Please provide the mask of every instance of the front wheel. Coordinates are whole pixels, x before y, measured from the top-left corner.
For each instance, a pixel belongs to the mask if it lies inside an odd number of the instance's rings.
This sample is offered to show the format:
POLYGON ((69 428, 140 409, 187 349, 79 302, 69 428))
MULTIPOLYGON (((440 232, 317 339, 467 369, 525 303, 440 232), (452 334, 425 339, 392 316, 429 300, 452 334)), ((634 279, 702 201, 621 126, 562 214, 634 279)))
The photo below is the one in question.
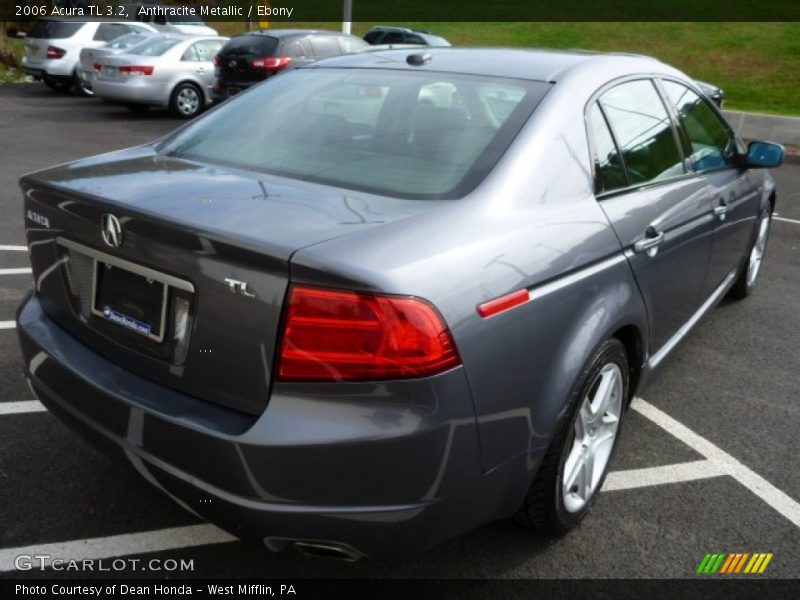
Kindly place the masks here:
POLYGON ((170 109, 174 116, 186 119, 193 118, 203 110, 204 105, 202 92, 196 85, 189 83, 184 83, 177 86, 173 92, 170 102, 170 109))
POLYGON ((617 444, 619 429, 629 394, 629 366, 625 348, 619 340, 611 339, 602 344, 583 373, 570 400, 568 414, 554 438, 517 516, 517 520, 529 527, 553 534, 564 534, 578 525, 591 508, 605 479, 610 461, 617 444))
POLYGON ((729 296, 735 299, 742 299, 750 295, 755 287, 762 266, 767 244, 772 215, 772 208, 770 207, 763 212, 759 220, 755 238, 746 257, 737 279, 729 292, 729 296))

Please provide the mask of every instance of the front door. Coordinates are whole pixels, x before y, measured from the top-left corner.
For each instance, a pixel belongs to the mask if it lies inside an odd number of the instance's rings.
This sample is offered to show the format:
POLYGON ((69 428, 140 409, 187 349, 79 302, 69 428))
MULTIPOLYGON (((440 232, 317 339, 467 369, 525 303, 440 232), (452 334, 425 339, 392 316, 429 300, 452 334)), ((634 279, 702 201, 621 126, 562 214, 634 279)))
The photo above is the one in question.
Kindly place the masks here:
POLYGON ((667 96, 675 108, 680 125, 685 154, 689 157, 692 168, 704 176, 707 183, 716 224, 705 290, 705 295, 710 295, 730 273, 739 267, 749 245, 758 216, 759 204, 758 190, 747 171, 736 166, 737 141, 730 129, 709 102, 683 84, 670 80, 662 80, 661 84, 667 96))
POLYGON ((588 114, 594 157, 598 199, 624 249, 647 307, 650 327, 649 354, 656 354, 700 307, 715 224, 707 188, 703 176, 687 172, 674 127, 666 107, 652 80, 642 79, 623 83, 603 93, 588 114))

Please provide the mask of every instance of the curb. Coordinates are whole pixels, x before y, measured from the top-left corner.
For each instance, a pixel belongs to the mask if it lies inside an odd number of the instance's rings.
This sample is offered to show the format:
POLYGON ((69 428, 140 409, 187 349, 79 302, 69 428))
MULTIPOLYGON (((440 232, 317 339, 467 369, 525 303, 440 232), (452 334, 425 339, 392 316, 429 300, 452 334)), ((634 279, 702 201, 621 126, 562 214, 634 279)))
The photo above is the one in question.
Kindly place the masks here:
POLYGON ((770 115, 738 111, 724 110, 723 113, 730 124, 743 139, 769 141, 792 146, 800 146, 800 117, 770 115))

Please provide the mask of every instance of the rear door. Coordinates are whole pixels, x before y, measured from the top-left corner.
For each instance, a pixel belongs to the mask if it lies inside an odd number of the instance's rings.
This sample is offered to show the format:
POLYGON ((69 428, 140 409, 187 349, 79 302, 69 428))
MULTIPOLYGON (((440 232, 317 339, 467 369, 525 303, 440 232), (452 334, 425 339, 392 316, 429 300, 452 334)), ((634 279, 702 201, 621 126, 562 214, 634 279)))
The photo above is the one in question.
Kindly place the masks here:
POLYGON ((702 176, 687 171, 674 126, 669 113, 653 81, 647 78, 623 82, 603 92, 588 110, 587 117, 594 162, 597 197, 625 250, 647 307, 650 326, 650 355, 657 353, 700 306, 714 226, 707 189, 702 176))
POLYGON ((709 296, 732 271, 738 267, 748 247, 759 210, 759 192, 750 172, 736 165, 737 141, 733 133, 708 100, 681 83, 670 80, 661 80, 666 97, 673 103, 678 116, 684 148, 693 169, 704 176, 711 197, 712 209, 716 219, 714 237, 705 292, 709 296))
POLYGON ((185 52, 182 58, 190 67, 193 74, 196 79, 204 88, 207 93, 214 84, 214 66, 213 62, 214 56, 218 53, 222 46, 222 40, 201 40, 191 45, 185 52))

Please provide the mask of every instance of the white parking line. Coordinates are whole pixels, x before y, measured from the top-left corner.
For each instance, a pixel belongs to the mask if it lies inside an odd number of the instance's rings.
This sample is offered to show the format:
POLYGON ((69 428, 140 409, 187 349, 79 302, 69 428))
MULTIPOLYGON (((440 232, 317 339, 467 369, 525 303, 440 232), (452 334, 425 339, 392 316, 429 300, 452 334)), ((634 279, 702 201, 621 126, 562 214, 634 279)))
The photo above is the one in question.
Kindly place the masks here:
POLYGON ((791 223, 796 224, 800 224, 800 220, 791 219, 785 217, 773 216, 773 220, 774 220, 791 223))
POLYGON ((27 274, 31 273, 31 268, 7 268, 3 269, 0 269, 0 275, 10 275, 23 274, 27 274))
POLYGON ((640 398, 635 398, 631 405, 632 408, 650 420, 716 465, 725 474, 730 475, 795 525, 800 528, 800 504, 768 481, 744 465, 735 458, 659 409, 640 398))
MULTIPOLYGON (((0 572, 16 571, 15 558, 20 555, 35 555, 48 554, 52 559, 73 560, 78 561, 92 559, 98 559, 139 554, 236 541, 234 536, 210 524, 202 524, 151 531, 46 544, 40 544, 22 547, 0 549, 0 572)), ((36 566, 40 564, 37 559, 36 566)))
POLYGON ((13 245, 0 245, 0 251, 26 251, 29 249, 25 246, 13 245))
POLYGON ((29 401, 0 402, 0 415, 33 413, 38 412, 45 412, 48 410, 37 400, 33 400, 29 401))
POLYGON ((12 320, 13 321, 0 321, 0 329, 12 329, 16 327, 16 322, 12 320))
POLYGON ((718 464, 709 459, 654 467, 610 472, 607 477, 603 486, 602 491, 613 491, 660 485, 717 477, 728 474, 718 466, 718 464))

